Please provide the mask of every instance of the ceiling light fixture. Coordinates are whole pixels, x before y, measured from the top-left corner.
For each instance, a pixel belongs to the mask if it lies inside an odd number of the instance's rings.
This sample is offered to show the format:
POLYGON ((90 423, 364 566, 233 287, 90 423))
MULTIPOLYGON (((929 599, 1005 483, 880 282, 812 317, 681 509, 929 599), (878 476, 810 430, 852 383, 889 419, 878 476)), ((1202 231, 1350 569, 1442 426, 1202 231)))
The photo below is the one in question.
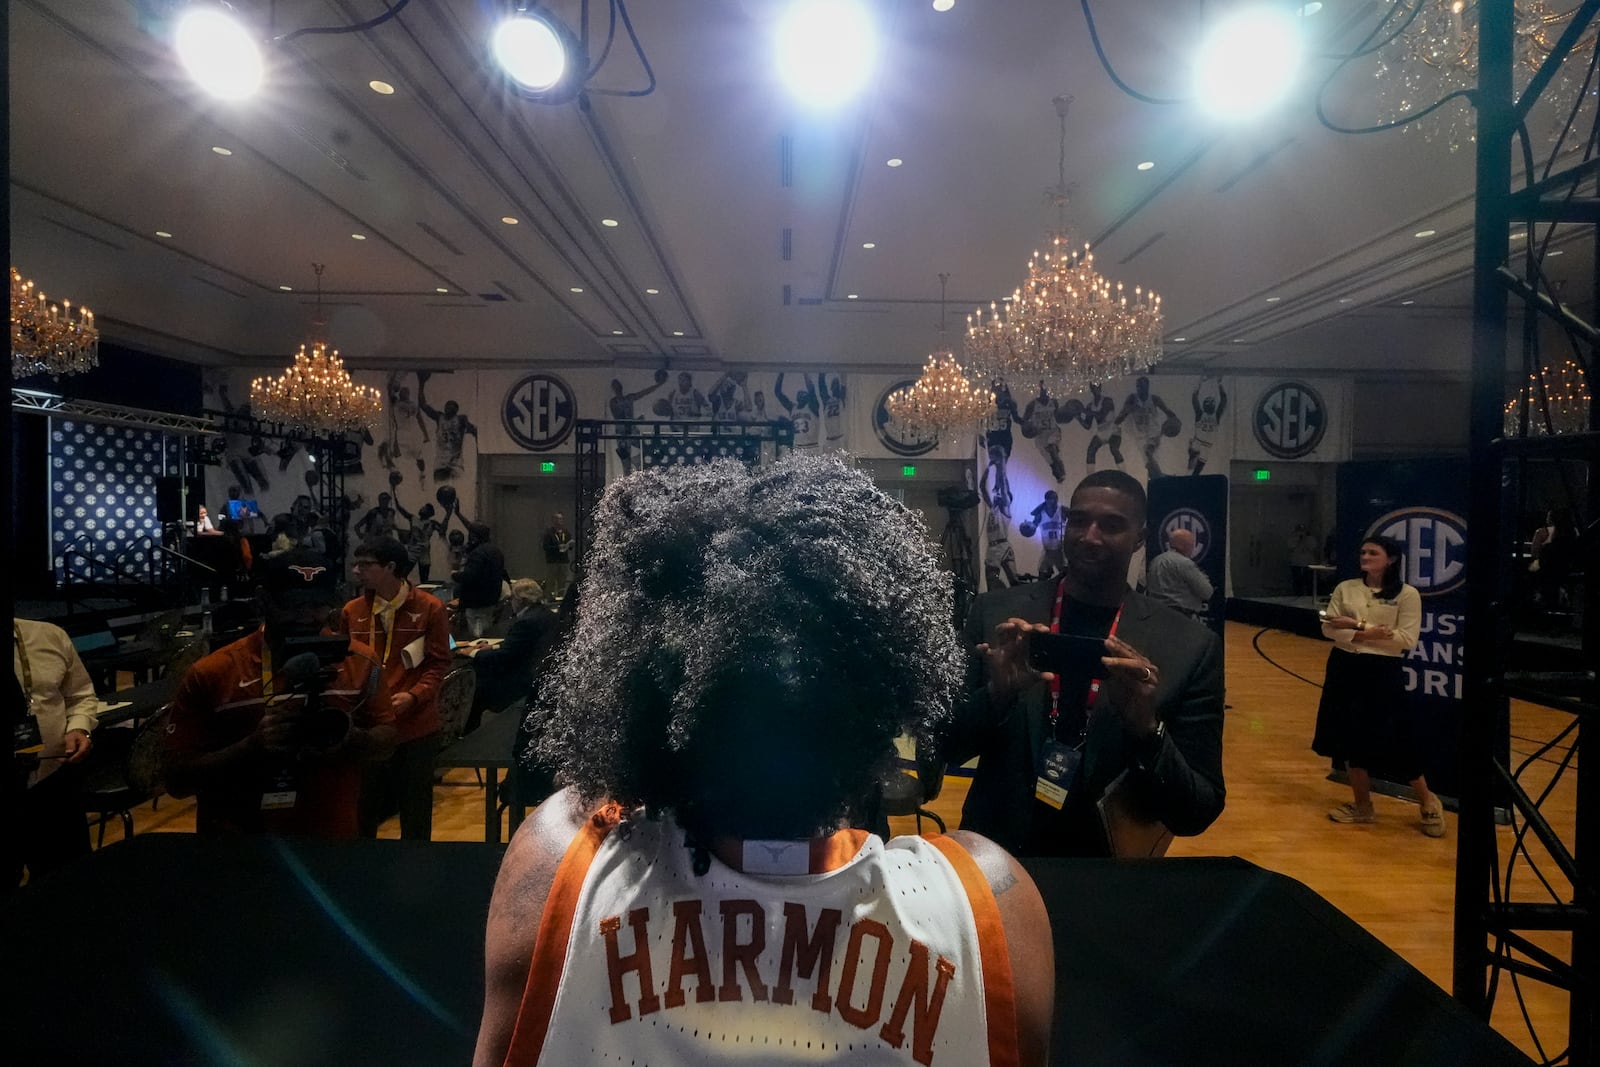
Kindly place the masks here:
POLYGON ((322 311, 321 282, 323 264, 312 264, 317 278, 316 308, 309 353, 304 343, 282 376, 253 379, 251 386, 251 409, 255 417, 315 436, 335 437, 350 432, 374 429, 383 413, 381 394, 378 389, 354 384, 336 350, 329 350, 323 336, 326 324, 322 311))
POLYGON ((1275 303, 1280 301, 1281 297, 1276 296, 1266 297, 1266 302, 1271 303, 1275 303))
POLYGON ((173 237, 173 233, 163 230, 158 230, 153 232, 158 238, 169 239, 173 237))
POLYGON ((656 288, 647 288, 644 292, 648 295, 659 295, 660 290, 656 288))
POLYGON ((935 11, 942 12, 946 12, 954 8, 955 0, 933 0, 932 6, 935 11))
POLYGON ((569 287, 569 292, 575 294, 580 294, 584 292, 584 289, 581 287, 569 287))
POLYGON ((1436 230, 1432 229, 1425 229, 1415 233, 1413 237, 1420 239, 1430 237, 1436 235, 1436 230))
POLYGON ((1184 342, 1188 340, 1187 337, 1180 336, 1172 338, 1172 342, 1179 343, 1184 342))
POLYGON ((278 288, 281 291, 288 292, 292 292, 292 287, 287 285, 279 285, 278 288))
POLYGON ((624 336, 624 331, 619 329, 615 329, 611 331, 613 336, 624 336))
POLYGON ((1411 299, 1401 301, 1401 306, 1409 306, 1414 305, 1415 301, 1411 299))
POLYGON ((1558 368, 1546 362, 1536 373, 1530 373, 1528 382, 1516 396, 1506 401, 1504 409, 1503 432, 1506 438, 1524 437, 1522 422, 1524 410, 1528 419, 1527 435, 1534 437, 1585 432, 1589 427, 1589 410, 1592 399, 1583 367, 1572 359, 1566 358, 1558 368))
POLYGON ((884 401, 885 410, 906 434, 925 440, 933 440, 971 428, 995 410, 994 390, 975 383, 945 344, 945 295, 950 274, 940 273, 941 289, 939 335, 939 349, 928 356, 923 372, 911 386, 893 391, 884 401))
POLYGON ((676 337, 680 337, 684 336, 684 332, 680 330, 672 331, 672 335, 676 337))
POLYGON ((534 102, 553 105, 565 103, 582 95, 649 96, 656 87, 656 77, 627 11, 625 0, 610 0, 604 5, 609 21, 604 47, 592 65, 586 49, 599 32, 590 33, 588 0, 580 5, 579 24, 575 31, 552 14, 540 0, 516 0, 514 9, 500 19, 490 34, 490 52, 518 95, 534 102), (607 62, 619 23, 624 30, 648 82, 639 89, 589 88, 589 83, 607 62))
POLYGON ((1254 118, 1276 106, 1292 85, 1301 63, 1303 43, 1297 24, 1287 10, 1272 5, 1241 8, 1218 21, 1202 41, 1195 63, 1195 92, 1201 106, 1216 118, 1232 121, 1254 118))
POLYGON ((491 49, 502 70, 522 89, 531 93, 546 93, 556 88, 568 72, 568 56, 563 27, 542 12, 521 10, 501 20, 492 33, 491 49))
POLYGON ((519 219, 512 216, 502 216, 500 221, 507 225, 519 225, 519 219))
POLYGON ((1071 190, 1065 177, 1066 119, 1072 98, 1060 95, 1052 100, 1059 125, 1058 182, 1050 197, 1056 209, 1056 228, 1046 253, 1035 252, 1027 266, 1027 277, 1010 302, 990 304, 987 319, 981 309, 968 322, 965 352, 969 370, 985 379, 1007 381, 1018 385, 1040 383, 1054 395, 1067 396, 1093 384, 1143 370, 1161 360, 1163 323, 1160 296, 1136 286, 1130 299, 1121 282, 1115 286, 1096 271, 1089 244, 1077 245, 1068 233, 1065 212, 1071 190))
POLYGON ((351 238, 358 241, 364 241, 367 239, 366 235, 359 233, 351 233, 351 238))
POLYGON ((847 300, 858 300, 858 294, 851 293, 847 295, 847 300))
POLYGON ((1564 254, 1564 250, 1560 249, 1555 249, 1547 252, 1545 257, 1556 257, 1564 254))
POLYGON ((1338 303, 1342 304, 1346 304, 1352 302, 1354 298, 1339 298, 1338 303))
POLYGON ((603 218, 600 220, 602 225, 608 228, 615 228, 619 226, 619 222, 615 219, 609 218, 603 218))
POLYGON ((866 250, 876 249, 876 242, 864 242, 861 247, 866 250))
POLYGON ((446 287, 436 287, 435 292, 441 294, 448 294, 450 290, 446 287))
POLYGON ((1153 161, 1145 161, 1138 163, 1136 169, 1141 172, 1150 170, 1154 168, 1155 164, 1153 161))
POLYGON ((211 151, 220 156, 226 157, 234 154, 232 150, 221 146, 212 146, 211 151))
POLYGON ((368 82, 369 88, 376 93, 382 95, 393 95, 396 91, 393 85, 384 81, 375 79, 368 82))
POLYGON ((904 161, 900 158, 896 157, 895 158, 891 158, 886 161, 886 165, 891 168, 897 168, 902 166, 904 161))
POLYGON ((25 280, 16 268, 11 267, 11 367, 13 379, 45 372, 56 377, 85 372, 97 366, 99 335, 92 312, 81 306, 75 312, 69 300, 51 304, 43 292, 36 292, 33 281, 25 280))
POLYGON ((801 103, 824 108, 835 106, 852 99, 864 88, 873 70, 877 45, 873 24, 863 5, 853 0, 793 0, 778 21, 775 44, 775 66, 779 78, 801 103))
POLYGON ((180 16, 174 29, 173 44, 179 60, 191 78, 207 92, 218 99, 237 102, 256 94, 264 79, 265 65, 259 38, 226 4, 193 4, 180 16))

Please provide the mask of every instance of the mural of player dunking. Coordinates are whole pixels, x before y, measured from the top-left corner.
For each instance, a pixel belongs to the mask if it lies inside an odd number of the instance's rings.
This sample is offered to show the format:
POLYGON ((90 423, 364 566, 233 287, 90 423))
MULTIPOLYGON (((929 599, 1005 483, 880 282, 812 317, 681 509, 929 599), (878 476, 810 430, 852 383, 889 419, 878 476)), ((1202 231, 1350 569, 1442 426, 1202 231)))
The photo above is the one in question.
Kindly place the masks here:
POLYGON ((1119 425, 1127 420, 1133 436, 1139 440, 1149 478, 1161 477, 1163 473, 1156 458, 1156 453, 1163 437, 1176 436, 1181 429, 1181 424, 1177 417, 1159 396, 1152 394, 1148 377, 1141 376, 1136 379, 1134 392, 1128 396, 1115 422, 1119 425), (1161 423, 1157 422, 1157 411, 1166 417, 1161 423))
POLYGON ((422 409, 407 385, 403 384, 403 372, 394 372, 389 376, 388 385, 387 438, 379 444, 379 458, 385 468, 393 470, 402 464, 415 465, 419 477, 425 474, 424 446, 431 440, 422 409))
POLYGON ((453 399, 445 401, 442 411, 432 408, 426 400, 425 391, 431 372, 418 371, 418 406, 422 414, 434 421, 435 460, 434 479, 441 482, 451 480, 464 473, 464 444, 467 434, 477 438, 479 431, 466 415, 461 413, 459 403, 453 399))
MULTIPOLYGON (((433 538, 445 538, 450 512, 446 512, 444 522, 434 518, 437 513, 433 503, 425 502, 421 504, 415 514, 405 508, 399 490, 402 481, 399 471, 390 473, 390 484, 392 488, 394 510, 408 520, 409 527, 402 531, 396 525, 395 532, 406 546, 407 554, 413 565, 413 572, 421 582, 428 582, 431 568, 433 538)), ((451 488, 451 500, 456 499, 451 488)))
MULTIPOLYGON (((609 412, 613 420, 621 422, 639 421, 634 405, 664 384, 668 378, 668 372, 664 369, 657 369, 654 384, 631 393, 625 392, 621 379, 612 379, 611 384, 612 395, 608 401, 609 412)), ((633 472, 636 453, 642 452, 642 439, 637 436, 630 436, 618 441, 616 452, 622 464, 624 476, 633 472)), ((638 458, 642 467, 642 453, 638 458)))
POLYGON ((1203 377, 1192 394, 1192 403, 1194 416, 1194 431, 1188 446, 1188 474, 1201 474, 1210 455, 1228 400, 1220 379, 1203 377))
POLYGON ((983 564, 986 582, 990 589, 1004 584, 1013 586, 1019 583, 1014 546, 1010 542, 1010 529, 1012 494, 1005 477, 1005 456, 999 443, 988 446, 990 461, 980 478, 980 494, 986 506, 984 521, 984 551, 983 564), (995 476, 991 487, 991 473, 995 476))
POLYGON ((785 410, 794 430, 794 449, 799 450, 814 450, 818 447, 821 416, 821 410, 817 392, 808 373, 803 376, 804 386, 792 401, 784 392, 784 373, 780 371, 774 384, 773 393, 785 410))
POLYGON ((842 448, 845 430, 844 421, 845 388, 842 375, 835 373, 830 384, 827 373, 823 372, 818 375, 819 388, 821 393, 822 421, 826 447, 830 449, 842 448))

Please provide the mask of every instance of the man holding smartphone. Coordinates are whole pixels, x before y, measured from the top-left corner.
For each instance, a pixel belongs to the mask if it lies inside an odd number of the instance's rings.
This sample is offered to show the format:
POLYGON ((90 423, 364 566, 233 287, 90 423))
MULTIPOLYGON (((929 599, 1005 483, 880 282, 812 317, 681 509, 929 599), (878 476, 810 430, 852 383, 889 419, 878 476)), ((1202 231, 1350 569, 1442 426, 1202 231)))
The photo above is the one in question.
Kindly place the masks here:
POLYGON ((1120 470, 1094 471, 1074 490, 1067 509, 1064 545, 1066 572, 1059 581, 1033 583, 985 594, 974 602, 964 630, 973 653, 965 697, 945 741, 943 756, 950 764, 980 758, 962 815, 963 825, 1022 855, 1097 856, 1160 853, 1168 833, 1186 836, 1202 833, 1222 811, 1225 794, 1221 762, 1223 679, 1220 641, 1204 626, 1127 588, 1129 560, 1143 544, 1147 502, 1142 485, 1120 470))

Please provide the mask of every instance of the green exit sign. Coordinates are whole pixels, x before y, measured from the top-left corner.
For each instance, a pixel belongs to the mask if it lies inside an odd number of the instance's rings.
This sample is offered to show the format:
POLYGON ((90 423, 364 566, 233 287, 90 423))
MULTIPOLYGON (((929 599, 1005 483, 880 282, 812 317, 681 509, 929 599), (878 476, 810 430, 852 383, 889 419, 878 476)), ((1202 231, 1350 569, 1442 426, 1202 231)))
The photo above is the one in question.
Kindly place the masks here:
POLYGON ((550 474, 556 472, 556 464, 552 461, 542 461, 540 465, 540 469, 542 473, 550 474))
POLYGON ((1253 471, 1255 481, 1269 481, 1271 477, 1271 473, 1269 469, 1263 468, 1258 468, 1253 471))
POLYGON ((916 466, 912 465, 904 465, 902 468, 902 476, 908 478, 915 477, 917 472, 916 466))

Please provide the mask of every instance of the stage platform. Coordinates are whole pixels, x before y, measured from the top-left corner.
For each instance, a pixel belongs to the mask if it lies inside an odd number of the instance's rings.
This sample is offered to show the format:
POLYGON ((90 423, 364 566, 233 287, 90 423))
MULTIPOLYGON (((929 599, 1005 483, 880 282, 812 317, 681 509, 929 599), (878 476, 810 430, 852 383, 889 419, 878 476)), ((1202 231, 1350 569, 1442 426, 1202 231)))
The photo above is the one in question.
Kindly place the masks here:
MULTIPOLYGON (((501 849, 488 845, 391 841, 295 842, 152 834, 110 847, 20 893, 6 906, 2 935, 8 956, 3 1027, 14 1063, 464 1064, 470 1061, 481 1006, 484 920, 501 849)), ((1529 1060, 1399 957, 1300 883, 1233 858, 1144 861, 1028 861, 1051 913, 1058 975, 1052 1063, 1079 1065, 1334 1064, 1527 1065, 1529 1060)))
POLYGON ((1286 596, 1278 597, 1228 598, 1225 617, 1230 621, 1282 630, 1304 636, 1318 638, 1322 637, 1318 608, 1326 604, 1326 599, 1318 600, 1308 596, 1286 596))

